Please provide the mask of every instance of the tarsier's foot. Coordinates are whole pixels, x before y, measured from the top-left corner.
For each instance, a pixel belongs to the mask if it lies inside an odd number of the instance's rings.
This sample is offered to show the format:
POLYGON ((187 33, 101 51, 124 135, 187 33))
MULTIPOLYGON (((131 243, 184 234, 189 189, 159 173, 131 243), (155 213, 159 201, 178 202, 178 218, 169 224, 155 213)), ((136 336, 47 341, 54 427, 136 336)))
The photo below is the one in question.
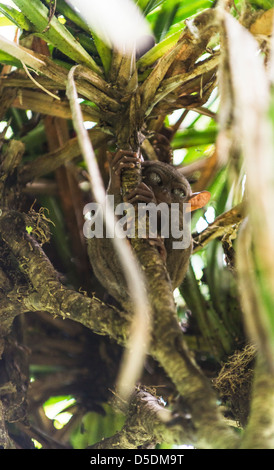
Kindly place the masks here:
MULTIPOLYGON (((145 203, 147 204, 152 202, 157 203, 153 192, 151 188, 146 185, 146 184, 142 182, 136 186, 133 191, 132 191, 124 198, 126 202, 133 203, 145 203)), ((155 237, 148 238, 149 244, 156 247, 159 252, 162 259, 166 262, 167 255, 166 250, 164 243, 164 239, 158 236, 156 229, 155 237)))
POLYGON ((133 204, 134 203, 145 203, 156 202, 153 191, 148 187, 145 183, 141 182, 131 191, 126 195, 125 194, 124 200, 129 203, 133 204))

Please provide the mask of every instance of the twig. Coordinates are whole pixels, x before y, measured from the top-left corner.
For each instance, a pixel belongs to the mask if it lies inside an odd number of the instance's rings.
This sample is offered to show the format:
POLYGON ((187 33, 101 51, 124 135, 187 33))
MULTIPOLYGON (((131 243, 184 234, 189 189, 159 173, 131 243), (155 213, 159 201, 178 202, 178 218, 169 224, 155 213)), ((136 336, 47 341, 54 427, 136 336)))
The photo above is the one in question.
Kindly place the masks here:
POLYGON ((47 32, 50 27, 50 23, 54 15, 56 10, 56 6, 57 0, 50 0, 50 3, 48 24, 44 30, 41 32, 43 33, 47 32))
POLYGON ((30 73, 27 67, 23 61, 21 61, 23 67, 26 73, 30 79, 37 87, 41 89, 50 96, 58 100, 61 98, 51 92, 45 88, 34 79, 30 73))
POLYGON ((211 241, 219 237, 224 237, 227 233, 237 229, 239 225, 245 217, 244 204, 239 204, 232 209, 217 217, 213 223, 209 224, 207 228, 200 233, 193 235, 194 244, 194 248, 193 253, 197 252, 204 247, 211 241))
POLYGON ((197 112, 199 114, 207 116, 217 121, 217 114, 215 112, 211 111, 208 109, 201 106, 202 107, 198 107, 190 108, 190 110, 197 112))

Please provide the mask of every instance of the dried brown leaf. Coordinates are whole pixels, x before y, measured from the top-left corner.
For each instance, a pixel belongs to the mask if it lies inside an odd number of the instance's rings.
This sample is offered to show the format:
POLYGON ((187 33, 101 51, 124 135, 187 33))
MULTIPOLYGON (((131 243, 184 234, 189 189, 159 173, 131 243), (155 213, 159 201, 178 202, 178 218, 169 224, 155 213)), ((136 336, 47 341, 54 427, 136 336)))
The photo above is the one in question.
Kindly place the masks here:
POLYGON ((272 34, 274 22, 274 8, 271 9, 266 11, 263 14, 256 18, 256 20, 251 24, 250 29, 249 27, 251 33, 255 35, 264 35, 269 36, 272 34))

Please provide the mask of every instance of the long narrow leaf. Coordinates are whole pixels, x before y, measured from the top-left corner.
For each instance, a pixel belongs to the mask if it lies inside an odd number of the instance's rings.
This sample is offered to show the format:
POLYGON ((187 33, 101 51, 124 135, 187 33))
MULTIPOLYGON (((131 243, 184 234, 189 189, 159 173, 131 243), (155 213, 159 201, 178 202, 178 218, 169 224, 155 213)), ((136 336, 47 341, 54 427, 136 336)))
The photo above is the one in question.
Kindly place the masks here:
MULTIPOLYGON (((74 9, 70 7, 68 3, 64 0, 58 0, 56 7, 56 10, 62 14, 66 18, 73 22, 87 33, 91 34, 91 30, 87 23, 76 13, 74 9)), ((93 41, 94 39, 93 46, 97 51, 101 59, 106 74, 108 73, 111 63, 111 51, 107 45, 97 36, 92 31, 93 41)), ((81 42, 81 37, 85 37, 80 33, 78 33, 78 38, 80 42, 84 46, 86 50, 90 50, 81 42)), ((46 2, 49 6, 51 0, 46 0, 46 2)))
POLYGON ((151 12, 151 11, 166 1, 164 0, 135 0, 139 7, 144 13, 146 15, 151 12))
POLYGON ((157 16, 157 20, 154 26, 154 32, 156 39, 160 40, 164 38, 170 27, 173 23, 176 16, 176 14, 179 8, 180 2, 177 0, 173 5, 165 4, 163 6, 161 13, 157 16))
MULTIPOLYGON (((23 13, 17 10, 16 9, 4 4, 0 4, 0 12, 13 23, 19 28, 24 29, 22 30, 30 31, 32 26, 28 19, 23 15, 23 13)), ((3 24, 0 25, 4 26, 3 24)))
POLYGON ((138 60, 137 65, 137 66, 140 72, 141 71, 146 68, 153 65, 159 59, 169 50, 176 44, 180 36, 181 32, 182 31, 179 31, 166 38, 152 48, 138 60))
POLYGON ((39 35, 49 42, 69 57, 78 63, 85 64, 98 73, 101 74, 101 70, 90 55, 86 51, 79 43, 69 32, 65 26, 58 21, 56 17, 53 17, 50 22, 50 27, 46 32, 45 30, 49 22, 48 18, 49 14, 49 10, 38 0, 33 0, 30 2, 27 0, 14 0, 15 3, 34 26, 36 34, 39 35))

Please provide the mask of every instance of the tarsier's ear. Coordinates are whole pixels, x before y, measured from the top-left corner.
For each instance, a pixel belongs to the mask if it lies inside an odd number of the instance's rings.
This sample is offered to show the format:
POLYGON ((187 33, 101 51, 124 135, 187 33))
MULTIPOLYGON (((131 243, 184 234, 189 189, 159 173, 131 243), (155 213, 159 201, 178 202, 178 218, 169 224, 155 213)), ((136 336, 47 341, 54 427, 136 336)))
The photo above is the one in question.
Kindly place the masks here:
POLYGON ((202 192, 194 193, 190 196, 190 197, 188 201, 191 205, 191 211, 201 208, 206 205, 209 201, 211 196, 210 192, 206 191, 200 191, 202 192))

